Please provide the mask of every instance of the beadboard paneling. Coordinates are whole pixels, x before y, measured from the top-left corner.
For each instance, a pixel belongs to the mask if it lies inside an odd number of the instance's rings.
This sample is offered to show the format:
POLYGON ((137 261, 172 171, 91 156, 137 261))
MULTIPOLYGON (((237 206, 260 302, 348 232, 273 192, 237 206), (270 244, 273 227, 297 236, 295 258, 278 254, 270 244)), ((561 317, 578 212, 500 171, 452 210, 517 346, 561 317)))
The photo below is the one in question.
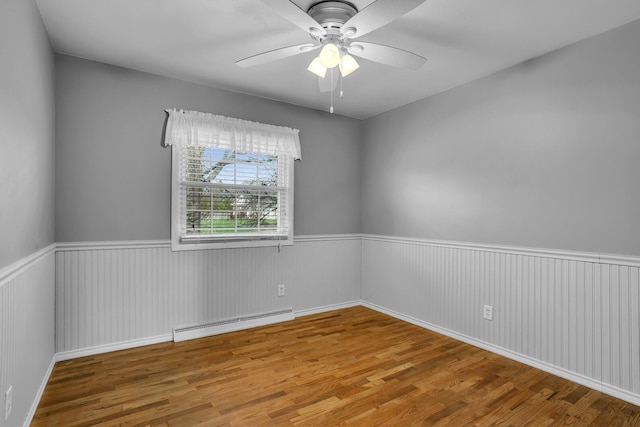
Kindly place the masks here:
POLYGON ((589 385, 600 384, 624 398, 640 402, 640 286, 637 260, 625 260, 617 263, 613 256, 606 263, 596 254, 553 254, 542 251, 508 250, 468 245, 440 244, 411 240, 364 236, 362 244, 362 300, 389 311, 488 345, 572 374, 574 379, 584 378, 589 385), (483 320, 483 304, 493 305, 493 321, 483 320))
POLYGON ((51 368, 55 352, 54 339, 54 276, 54 245, 0 271, 0 392, 2 405, 0 409, 0 426, 16 426, 28 424, 35 410, 51 368), (13 406, 11 414, 5 422, 4 415, 4 394, 11 384, 13 392, 12 402, 13 406))
POLYGON ((143 344, 170 338, 171 328, 292 307, 298 313, 363 301, 364 304, 438 330, 634 402, 640 402, 640 264, 637 259, 605 255, 391 238, 380 236, 347 236, 297 237, 294 247, 245 249, 171 252, 168 242, 136 242, 57 244, 57 351, 61 353, 93 348, 117 349, 119 345, 143 344), (482 320, 483 304, 493 305, 493 321, 482 320), (287 285, 287 296, 278 299, 276 289, 279 282, 287 285))
POLYGON ((139 242, 72 244, 59 243, 56 258, 56 306, 57 310, 56 345, 58 353, 168 336, 174 328, 256 313, 268 312, 291 307, 295 311, 308 311, 320 307, 358 301, 360 294, 360 236, 323 236, 319 237, 297 238, 293 246, 283 246, 280 252, 275 248, 253 248, 172 252, 167 242, 139 242), (286 284, 286 296, 277 297, 277 284, 286 284))

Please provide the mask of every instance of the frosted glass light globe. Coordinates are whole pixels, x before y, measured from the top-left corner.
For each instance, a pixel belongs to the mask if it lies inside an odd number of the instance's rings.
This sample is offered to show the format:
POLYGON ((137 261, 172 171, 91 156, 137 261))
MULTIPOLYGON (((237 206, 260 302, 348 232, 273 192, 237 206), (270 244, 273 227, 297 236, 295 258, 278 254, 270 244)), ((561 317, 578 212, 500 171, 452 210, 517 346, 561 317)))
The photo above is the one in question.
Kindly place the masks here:
POLYGON ((321 62, 320 58, 316 57, 312 61, 307 69, 311 72, 322 78, 324 78, 326 74, 327 68, 321 62))
POLYGON ((329 68, 333 68, 340 63, 340 53, 338 48, 335 44, 331 43, 327 43, 322 49, 319 55, 320 61, 325 67, 329 68))
POLYGON ((345 54, 342 58, 339 65, 342 76, 345 77, 347 76, 359 68, 359 65, 355 59, 355 58, 348 54, 345 54))

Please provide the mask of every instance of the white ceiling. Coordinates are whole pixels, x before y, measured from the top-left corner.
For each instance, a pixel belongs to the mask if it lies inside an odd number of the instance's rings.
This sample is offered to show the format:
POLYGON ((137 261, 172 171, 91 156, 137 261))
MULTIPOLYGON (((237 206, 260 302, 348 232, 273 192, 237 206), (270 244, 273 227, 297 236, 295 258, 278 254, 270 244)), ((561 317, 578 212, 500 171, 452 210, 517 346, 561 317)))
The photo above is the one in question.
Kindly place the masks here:
MULTIPOLYGON (((245 69, 235 65, 235 61, 264 51, 309 42, 309 35, 256 0, 36 0, 54 48, 58 52, 111 64, 327 111, 330 103, 329 94, 319 92, 316 77, 305 69, 317 52, 309 52, 268 64, 245 69)), ((359 69, 344 80, 344 98, 335 100, 335 113, 357 118, 366 118, 487 75, 545 53, 622 25, 640 18, 640 0, 428 0, 405 16, 367 35, 361 39, 410 50, 429 59, 419 71, 403 70, 361 59, 359 69)), ((350 0, 360 10, 370 4, 372 0, 350 0)), ((301 8, 306 9, 318 0, 295 0, 301 8)))

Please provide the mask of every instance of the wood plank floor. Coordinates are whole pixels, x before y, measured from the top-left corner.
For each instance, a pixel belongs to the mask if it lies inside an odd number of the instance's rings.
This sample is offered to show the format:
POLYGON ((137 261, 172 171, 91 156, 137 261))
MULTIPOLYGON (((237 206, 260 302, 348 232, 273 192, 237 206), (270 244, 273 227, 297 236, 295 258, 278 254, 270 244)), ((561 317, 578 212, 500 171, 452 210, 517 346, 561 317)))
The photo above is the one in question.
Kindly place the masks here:
POLYGON ((362 307, 356 307, 305 317, 275 325, 179 343, 166 343, 57 363, 43 395, 32 426, 94 426, 98 425, 173 426, 350 425, 374 426, 441 425, 451 426, 474 425, 538 426, 557 425, 640 426, 640 408, 569 381, 362 307))

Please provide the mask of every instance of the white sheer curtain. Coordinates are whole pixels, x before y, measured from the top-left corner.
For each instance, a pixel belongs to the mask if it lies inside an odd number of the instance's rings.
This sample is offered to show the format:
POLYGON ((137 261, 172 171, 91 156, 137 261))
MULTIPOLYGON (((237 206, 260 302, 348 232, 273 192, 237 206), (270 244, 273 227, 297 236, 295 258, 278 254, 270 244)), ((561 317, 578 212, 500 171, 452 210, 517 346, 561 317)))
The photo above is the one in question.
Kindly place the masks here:
POLYGON ((301 159, 301 153, 298 129, 276 126, 199 112, 179 109, 166 109, 169 114, 164 141, 164 146, 204 146, 251 153, 261 153, 273 155, 285 155, 295 160, 301 159))

